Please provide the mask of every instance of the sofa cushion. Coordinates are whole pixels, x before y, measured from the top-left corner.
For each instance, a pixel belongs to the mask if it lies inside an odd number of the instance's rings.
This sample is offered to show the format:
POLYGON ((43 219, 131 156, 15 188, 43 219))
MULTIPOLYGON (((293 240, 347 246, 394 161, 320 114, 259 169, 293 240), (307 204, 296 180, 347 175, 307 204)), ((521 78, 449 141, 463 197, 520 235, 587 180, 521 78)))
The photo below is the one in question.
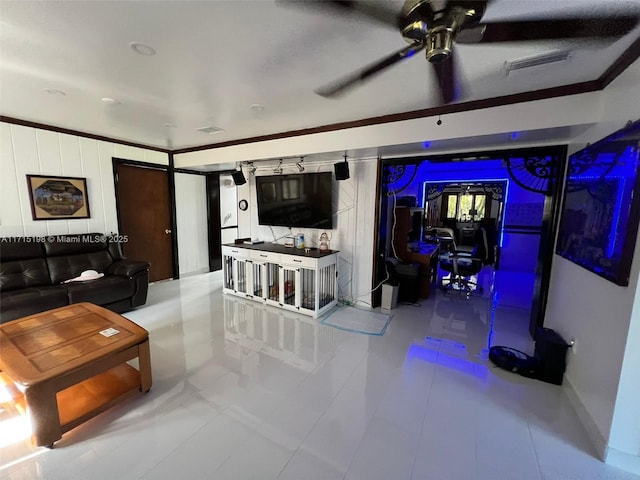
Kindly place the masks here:
POLYGON ((70 303, 89 302, 101 305, 115 302, 130 297, 134 294, 134 285, 128 278, 116 276, 106 276, 99 279, 65 284, 62 286, 68 293, 70 303))
POLYGON ((44 286, 50 285, 49 272, 44 258, 33 258, 10 261, 4 261, 0 263, 0 291, 7 291, 31 287, 44 286))
POLYGON ((107 238, 105 235, 97 233, 90 233, 88 234, 79 234, 59 235, 47 237, 44 242, 44 247, 47 256, 74 255, 82 253, 86 253, 104 251, 108 250, 107 238))
POLYGON ((100 273, 105 273, 113 261, 107 250, 70 255, 47 257, 46 261, 48 266, 52 284, 58 284, 79 276, 83 271, 90 270, 94 270, 100 273))
POLYGON ((0 262, 12 261, 16 260, 38 258, 44 258, 44 250, 42 242, 29 238, 4 238, 0 243, 0 262))
POLYGON ((67 305, 69 304, 67 291, 63 288, 59 286, 49 286, 45 287, 38 287, 28 288, 0 293, 0 302, 2 305, 2 311, 0 315, 0 322, 5 322, 47 310, 67 305))

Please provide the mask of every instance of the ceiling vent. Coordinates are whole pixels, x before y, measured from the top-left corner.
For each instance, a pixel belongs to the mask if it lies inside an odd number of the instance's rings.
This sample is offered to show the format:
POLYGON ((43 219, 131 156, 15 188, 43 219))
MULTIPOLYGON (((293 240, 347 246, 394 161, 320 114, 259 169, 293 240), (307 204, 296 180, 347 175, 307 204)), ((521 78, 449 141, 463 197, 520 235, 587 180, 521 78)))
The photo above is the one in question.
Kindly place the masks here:
POLYGON ((513 71, 516 70, 524 69, 547 64, 567 61, 573 53, 569 51, 556 51, 543 54, 505 62, 504 68, 507 76, 513 71))
POLYGON ((221 133, 224 132, 224 129, 218 127, 212 126, 208 126, 206 127, 201 127, 196 130, 210 135, 221 133))

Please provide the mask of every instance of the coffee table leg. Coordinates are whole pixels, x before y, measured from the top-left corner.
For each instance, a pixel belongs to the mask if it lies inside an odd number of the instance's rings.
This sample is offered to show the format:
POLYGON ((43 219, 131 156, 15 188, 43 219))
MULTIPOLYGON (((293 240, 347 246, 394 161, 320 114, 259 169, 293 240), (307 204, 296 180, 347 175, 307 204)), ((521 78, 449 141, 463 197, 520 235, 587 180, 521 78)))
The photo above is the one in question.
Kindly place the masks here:
POLYGON ((27 387, 25 391, 26 402, 32 425, 33 441, 38 446, 45 446, 52 447, 54 442, 60 439, 62 435, 55 389, 45 383, 27 387))
POLYGON ((150 351, 149 342, 148 340, 138 345, 138 353, 140 377, 141 386, 140 387, 141 391, 145 393, 149 391, 152 385, 152 375, 151 370, 150 351))

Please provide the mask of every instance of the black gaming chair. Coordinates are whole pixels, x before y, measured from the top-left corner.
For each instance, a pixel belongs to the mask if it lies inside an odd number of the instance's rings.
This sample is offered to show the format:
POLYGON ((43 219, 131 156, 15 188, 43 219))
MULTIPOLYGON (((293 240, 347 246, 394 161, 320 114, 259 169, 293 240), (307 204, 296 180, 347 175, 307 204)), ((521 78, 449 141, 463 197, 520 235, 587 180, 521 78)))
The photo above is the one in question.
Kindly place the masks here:
POLYGON ((474 248, 471 252, 456 250, 440 257, 439 262, 440 269, 450 273, 447 277, 440 279, 440 287, 443 291, 452 290, 464 292, 469 297, 472 292, 482 293, 482 289, 472 277, 478 274, 488 262, 488 245, 487 232, 483 226, 476 231, 476 244, 474 248))

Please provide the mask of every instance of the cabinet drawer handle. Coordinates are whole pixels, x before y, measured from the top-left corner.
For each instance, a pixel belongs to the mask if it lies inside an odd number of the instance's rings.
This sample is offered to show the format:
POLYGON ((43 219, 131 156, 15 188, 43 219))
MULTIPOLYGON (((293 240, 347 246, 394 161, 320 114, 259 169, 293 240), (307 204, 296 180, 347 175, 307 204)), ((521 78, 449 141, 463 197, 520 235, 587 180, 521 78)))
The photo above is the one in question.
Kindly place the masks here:
POLYGON ((294 262, 302 263, 302 260, 297 259, 293 259, 294 262))
POLYGON ((258 256, 265 258, 269 257, 268 256, 268 255, 261 254, 258 256))

